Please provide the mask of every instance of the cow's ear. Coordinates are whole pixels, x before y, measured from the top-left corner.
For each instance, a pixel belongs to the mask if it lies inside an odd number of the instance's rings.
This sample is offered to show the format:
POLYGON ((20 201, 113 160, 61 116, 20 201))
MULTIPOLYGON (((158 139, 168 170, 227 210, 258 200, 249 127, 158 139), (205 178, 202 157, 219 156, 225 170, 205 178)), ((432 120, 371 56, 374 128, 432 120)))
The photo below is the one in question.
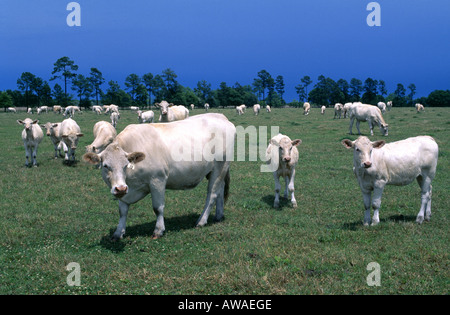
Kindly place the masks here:
POLYGON ((296 139, 291 142, 292 146, 297 146, 302 143, 302 140, 300 139, 296 139))
POLYGON ((160 103, 156 103, 156 101, 154 104, 156 107, 160 107, 160 103))
POLYGON ((33 124, 38 124, 39 120, 35 120, 34 119, 33 124))
POLYGON ((17 120, 17 123, 21 125, 22 125, 25 123, 21 120, 17 120))
POLYGON ((130 163, 138 163, 145 159, 145 154, 141 152, 134 152, 130 154, 128 154, 127 158, 130 163))
POLYGON ((95 165, 99 164, 101 162, 101 158, 98 154, 91 152, 90 152, 83 155, 83 159, 84 161, 89 163, 95 165))
POLYGON ((354 146, 354 142, 352 142, 352 141, 348 139, 343 139, 341 143, 348 149, 352 148, 354 146))
POLYGON ((174 106, 174 104, 172 103, 170 103, 169 106, 170 107, 174 106))
POLYGON ((64 135, 63 133, 62 138, 68 138, 68 135, 64 135))
POLYGON ((383 147, 385 145, 385 141, 381 140, 380 141, 376 141, 372 143, 373 148, 377 148, 376 149, 383 147))
POLYGON ((83 133, 79 133, 78 132, 77 137, 82 137, 85 135, 83 133))

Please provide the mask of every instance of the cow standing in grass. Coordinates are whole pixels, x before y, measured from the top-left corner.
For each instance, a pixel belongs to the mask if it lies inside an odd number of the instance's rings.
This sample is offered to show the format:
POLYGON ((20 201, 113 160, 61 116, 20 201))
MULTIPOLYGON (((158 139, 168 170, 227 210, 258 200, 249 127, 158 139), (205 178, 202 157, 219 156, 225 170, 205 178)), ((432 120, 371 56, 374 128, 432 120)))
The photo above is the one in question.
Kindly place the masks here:
POLYGON ((86 152, 101 153, 109 144, 113 142, 117 134, 116 130, 112 124, 106 121, 99 121, 94 125, 93 129, 94 141, 90 145, 86 146, 86 152))
POLYGON ((75 162, 75 151, 78 144, 79 138, 83 136, 80 128, 76 122, 72 118, 68 118, 61 123, 61 127, 60 131, 62 139, 66 146, 65 151, 65 162, 69 162, 71 157, 72 162, 75 162))
POLYGON ((361 121, 367 121, 370 128, 370 133, 373 137, 373 126, 375 123, 379 125, 380 130, 384 136, 388 136, 388 124, 384 120, 381 111, 378 107, 372 105, 357 103, 355 103, 349 107, 349 114, 350 120, 349 133, 352 134, 352 129, 354 120, 356 119, 356 125, 359 135, 361 134, 359 127, 361 121))
POLYGON ((165 229, 164 219, 165 193, 166 189, 179 190, 193 189, 206 177, 209 181, 204 209, 196 225, 204 226, 207 222, 211 209, 216 206, 216 215, 215 219, 219 221, 223 219, 224 204, 227 198, 230 180, 229 173, 230 162, 233 158, 234 141, 236 134, 236 127, 222 114, 200 114, 187 119, 166 124, 140 124, 128 125, 101 154, 87 153, 82 157, 85 161, 95 165, 101 163, 103 179, 110 188, 113 196, 119 199, 119 206, 120 218, 118 226, 113 236, 114 241, 120 239, 125 234, 126 223, 129 207, 151 193, 153 209, 157 217, 156 224, 153 234, 154 238, 162 237, 165 229))
POLYGON ((61 152, 63 152, 67 151, 67 148, 65 144, 62 140, 61 134, 60 132, 61 122, 55 123, 48 122, 44 125, 41 126, 46 129, 46 135, 49 136, 54 146, 54 158, 57 159, 58 155, 58 150, 60 155, 62 155, 61 152))
POLYGON ((438 145, 432 137, 426 136, 420 136, 386 144, 385 141, 379 141, 371 142, 367 137, 361 136, 356 140, 352 141, 346 139, 341 142, 347 149, 353 149, 353 170, 356 176, 363 195, 365 211, 364 220, 364 225, 375 225, 379 223, 379 211, 381 203, 381 198, 385 185, 394 185, 401 186, 410 184, 416 178, 421 189, 421 207, 417 217, 416 222, 420 224, 425 220, 429 221, 431 216, 431 202, 432 188, 431 183, 435 176, 438 157, 438 145), (371 208, 372 206, 374 213, 371 224, 370 220, 371 208))
POLYGON ((266 160, 268 164, 277 165, 277 169, 273 171, 273 174, 275 182, 275 194, 274 207, 279 208, 279 200, 281 187, 279 179, 282 176, 285 180, 285 186, 284 197, 288 199, 288 191, 291 195, 291 201, 293 208, 297 207, 297 203, 294 194, 294 190, 295 168, 299 159, 299 155, 297 146, 302 143, 302 140, 298 139, 292 141, 289 137, 281 134, 279 134, 271 139, 266 152, 266 160))
POLYGON ((38 124, 38 120, 33 120, 29 118, 24 119, 26 120, 17 120, 18 123, 24 127, 22 134, 22 139, 24 144, 26 156, 26 162, 25 164, 28 168, 29 164, 29 159, 31 159, 33 166, 37 167, 37 155, 38 147, 43 138, 43 132, 41 128, 38 124))

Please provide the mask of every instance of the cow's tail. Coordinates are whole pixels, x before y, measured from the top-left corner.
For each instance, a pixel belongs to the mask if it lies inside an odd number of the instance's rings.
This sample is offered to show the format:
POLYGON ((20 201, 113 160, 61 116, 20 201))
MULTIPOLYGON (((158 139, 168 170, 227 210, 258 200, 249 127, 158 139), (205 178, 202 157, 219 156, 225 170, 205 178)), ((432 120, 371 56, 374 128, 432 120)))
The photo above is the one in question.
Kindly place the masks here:
POLYGON ((230 178, 230 170, 228 169, 226 174, 225 177, 224 195, 224 203, 226 203, 229 195, 230 178))

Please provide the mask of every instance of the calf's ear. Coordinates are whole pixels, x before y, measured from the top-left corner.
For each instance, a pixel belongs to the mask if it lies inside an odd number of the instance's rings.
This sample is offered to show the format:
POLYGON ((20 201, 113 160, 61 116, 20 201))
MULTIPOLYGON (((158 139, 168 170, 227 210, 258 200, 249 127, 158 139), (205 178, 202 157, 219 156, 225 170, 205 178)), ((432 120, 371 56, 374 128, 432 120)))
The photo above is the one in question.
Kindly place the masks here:
POLYGON ((378 148, 376 149, 383 147, 385 145, 385 141, 381 140, 380 141, 376 141, 372 143, 373 148, 378 148))
POLYGON ((293 146, 297 146, 302 143, 302 140, 300 139, 296 139, 291 142, 291 143, 293 146))
POLYGON ((79 133, 78 132, 77 137, 81 137, 85 135, 83 133, 79 133))
POLYGON ((127 155, 127 158, 130 163, 136 163, 140 162, 145 159, 145 154, 141 152, 134 152, 132 153, 127 155))
POLYGON ((22 125, 25 123, 21 120, 17 120, 17 123, 21 125, 22 125))
POLYGON ((347 139, 343 139, 341 143, 348 149, 352 148, 354 145, 354 144, 351 140, 347 139))
POLYGON ((99 164, 101 161, 101 159, 99 155, 92 152, 90 152, 83 155, 83 159, 84 161, 89 163, 95 165, 99 164))

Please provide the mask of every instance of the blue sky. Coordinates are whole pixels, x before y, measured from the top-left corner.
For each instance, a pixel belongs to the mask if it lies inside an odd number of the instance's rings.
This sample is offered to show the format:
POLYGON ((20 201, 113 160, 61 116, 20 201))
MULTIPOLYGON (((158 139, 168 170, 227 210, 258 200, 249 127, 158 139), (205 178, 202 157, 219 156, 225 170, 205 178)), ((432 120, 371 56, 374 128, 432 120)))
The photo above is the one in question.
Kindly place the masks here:
MULTIPOLYGON (((381 27, 369 27, 366 22, 368 0, 134 0, 128 1, 106 0, 78 0, 81 7, 81 27, 69 27, 66 22, 68 0, 0 0, 0 90, 17 88, 16 81, 22 72, 28 71, 47 80, 51 77, 54 61, 63 56, 69 56, 79 67, 78 73, 88 75, 91 67, 98 68, 107 80, 116 80, 122 87, 127 74, 134 73, 141 75, 147 73, 160 74, 164 69, 171 68, 178 76, 177 80, 183 85, 194 88, 199 80, 207 80, 215 90, 223 80, 231 87, 236 81, 242 85, 251 84, 259 71, 265 69, 274 77, 283 75, 286 86, 285 101, 298 99, 294 88, 303 76, 309 75, 315 84, 320 74, 335 80, 357 78, 363 81, 368 77, 385 80, 389 92, 393 92, 398 82, 407 87, 411 82, 417 86, 417 96, 426 96, 435 89, 450 89, 450 0, 380 0, 381 14, 381 27)), ((52 80, 51 86, 58 82, 52 80)))

